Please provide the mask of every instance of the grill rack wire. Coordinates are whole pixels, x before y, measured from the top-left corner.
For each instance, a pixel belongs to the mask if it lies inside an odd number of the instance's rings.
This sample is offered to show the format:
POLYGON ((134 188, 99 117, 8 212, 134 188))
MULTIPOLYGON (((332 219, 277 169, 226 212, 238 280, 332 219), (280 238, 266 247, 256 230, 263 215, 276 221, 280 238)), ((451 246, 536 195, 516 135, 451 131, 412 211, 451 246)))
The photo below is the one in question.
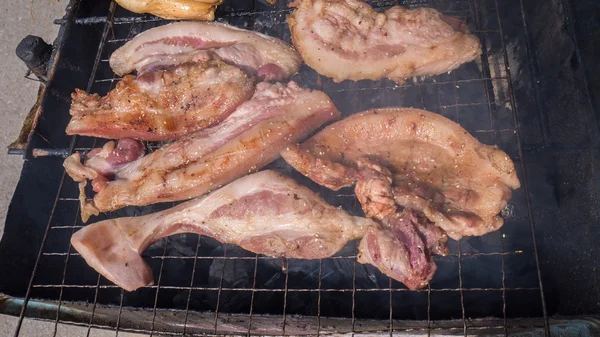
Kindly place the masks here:
MULTIPOLYGON (((283 292, 283 309, 280 314, 279 334, 285 334, 294 315, 287 312, 288 293, 317 294, 314 336, 331 333, 321 323, 328 320, 322 313, 323 297, 330 293, 351 294, 352 304, 349 318, 351 332, 362 332, 358 325, 362 318, 356 316, 356 298, 362 294, 387 293, 389 310, 387 329, 390 335, 402 331, 411 331, 429 335, 443 329, 435 321, 431 297, 439 293, 459 294, 460 315, 451 329, 467 334, 484 329, 497 329, 505 335, 518 328, 542 328, 546 335, 550 335, 535 238, 531 204, 521 153, 516 109, 512 89, 509 61, 503 35, 497 0, 409 0, 398 3, 409 7, 430 6, 447 14, 459 16, 467 20, 472 32, 482 40, 483 54, 475 63, 461 68, 451 73, 424 79, 412 79, 401 85, 385 80, 375 82, 365 81, 336 84, 303 66, 303 71, 293 79, 305 86, 309 83, 330 95, 343 113, 360 111, 374 106, 358 98, 359 94, 372 94, 379 100, 375 105, 384 106, 391 100, 440 113, 462 124, 477 138, 488 144, 499 144, 515 161, 522 183, 520 205, 511 204, 503 213, 508 222, 515 221, 528 224, 530 245, 525 249, 505 250, 511 239, 502 229, 495 233, 488 234, 496 244, 490 252, 470 249, 464 238, 451 246, 451 254, 444 259, 451 262, 458 275, 458 287, 436 287, 431 284, 424 290, 411 291, 388 278, 387 286, 372 288, 357 288, 356 279, 357 264, 355 260, 356 243, 351 243, 352 251, 345 255, 341 253, 330 259, 353 259, 353 278, 351 288, 324 288, 321 281, 324 270, 322 259, 319 263, 317 287, 289 287, 290 274, 286 272, 289 261, 261 256, 227 256, 228 244, 223 247, 223 256, 199 256, 199 248, 203 239, 198 236, 194 256, 166 256, 167 245, 163 244, 162 254, 145 253, 146 261, 157 261, 160 267, 155 285, 143 288, 155 292, 152 308, 152 321, 149 328, 122 326, 121 314, 128 310, 126 302, 127 293, 106 281, 98 274, 95 284, 80 284, 67 279, 68 266, 81 258, 68 242, 68 238, 81 226, 75 191, 68 177, 63 174, 20 314, 15 336, 19 336, 23 320, 27 315, 28 303, 39 295, 39 291, 51 290, 58 295, 54 319, 56 336, 59 323, 85 325, 89 336, 92 327, 108 328, 95 320, 95 312, 103 305, 96 302, 107 291, 118 291, 119 304, 110 310, 119 310, 114 328, 117 336, 121 331, 142 332, 153 334, 174 333, 185 335, 197 333, 188 318, 193 314, 190 308, 192 293, 200 291, 217 293, 213 328, 204 332, 227 333, 227 328, 220 317, 229 315, 219 310, 222 292, 249 292, 251 297, 245 334, 262 333, 254 329, 252 318, 259 319, 261 314, 254 312, 254 304, 261 292, 283 292), (237 260, 254 262, 253 282, 250 287, 229 287, 223 285, 223 273, 218 287, 202 287, 194 285, 197 261, 223 259, 223 264, 237 260), (161 331, 155 324, 160 293, 171 290, 188 292, 185 308, 178 311, 184 316, 180 331, 161 331), (469 259, 490 257, 500 262, 501 286, 465 285, 463 271, 469 259), (405 325, 395 316, 393 310, 397 294, 416 293, 426 296, 426 319, 419 324, 405 325), (537 293, 540 303, 540 311, 532 314, 544 317, 540 324, 524 324, 511 315, 507 296, 523 292, 537 293), (91 314, 87 324, 71 320, 63 314, 61 307, 70 305, 65 293, 74 289, 85 289, 93 292, 91 314), (471 293, 482 297, 490 293, 501 294, 501 308, 495 320, 472 319, 465 307, 466 298, 471 293), (530 255, 535 261, 532 267, 537 276, 536 283, 507 285, 506 259, 519 259, 530 255), (189 286, 174 286, 161 284, 164 266, 175 260, 194 260, 189 286), (257 273, 259 262, 264 260, 280 261, 285 279, 283 287, 273 289, 257 287, 257 273), (64 259, 64 267, 59 276, 60 281, 52 284, 38 283, 37 277, 45 258, 64 259), (63 251, 47 251, 46 242, 56 235, 66 238, 63 251), (56 212, 65 207, 72 209, 70 223, 54 220, 56 212), (482 125, 480 115, 463 115, 471 112, 489 115, 484 118, 489 124, 482 125), (511 208, 524 208, 523 214, 514 215, 511 208), (434 91, 438 101, 424 98, 431 96, 434 91), (338 105, 350 104, 346 111, 338 105), (470 123, 468 118, 474 118, 478 123, 470 123), (500 41, 500 45, 494 45, 494 41, 500 41)), ((108 59, 109 54, 141 31, 167 22, 150 15, 135 15, 120 8, 113 0, 110 4, 106 16, 73 19, 75 25, 103 25, 102 37, 86 91, 104 94, 112 89, 119 79, 109 70, 108 59)), ((258 0, 254 0, 249 11, 228 11, 230 1, 226 1, 217 14, 218 20, 235 24, 246 19, 244 28, 264 31, 290 42, 285 17, 289 12, 286 1, 280 1, 275 5, 268 5, 258 0), (255 18, 264 16, 277 20, 270 26, 255 18)), ((68 149, 59 150, 63 155, 78 151, 87 151, 100 145, 96 139, 73 136, 68 149)), ((376 9, 396 5, 395 1, 369 1, 376 9)), ((150 152, 161 144, 147 144, 150 152)), ((85 273, 96 273, 91 268, 85 273)), ((350 196, 337 194, 342 198, 350 196)))

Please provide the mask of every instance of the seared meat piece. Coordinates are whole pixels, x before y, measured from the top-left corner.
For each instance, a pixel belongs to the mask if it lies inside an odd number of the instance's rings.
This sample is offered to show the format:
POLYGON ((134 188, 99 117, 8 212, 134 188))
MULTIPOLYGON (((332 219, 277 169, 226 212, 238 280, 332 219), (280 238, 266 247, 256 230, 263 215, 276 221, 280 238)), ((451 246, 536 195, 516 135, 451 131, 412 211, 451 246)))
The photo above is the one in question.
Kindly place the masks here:
POLYGON ((298 145, 292 145, 282 152, 282 156, 293 166, 318 183, 333 189, 337 189, 355 184, 355 192, 367 216, 376 218, 381 221, 381 226, 371 227, 360 243, 358 262, 371 264, 390 277, 403 283, 410 289, 417 289, 426 285, 432 278, 437 266, 430 256, 448 254, 447 237, 440 228, 412 211, 407 209, 399 213, 394 198, 392 184, 392 173, 384 167, 362 157, 352 164, 342 164, 331 161, 326 156, 322 157, 315 156, 312 152, 303 150, 298 145))
POLYGON ((457 18, 446 16, 433 9, 425 8, 409 10, 399 6, 392 7, 383 13, 377 13, 365 2, 358 0, 297 0, 291 4, 295 9, 288 19, 293 42, 307 64, 321 74, 330 77, 335 81, 389 78, 400 83, 410 77, 440 74, 454 69, 463 63, 473 61, 481 52, 481 44, 475 36, 466 33, 466 25, 457 18))
POLYGON ((381 219, 393 212, 391 198, 398 205, 423 212, 428 219, 447 232, 450 237, 458 239, 464 235, 482 235, 502 227, 503 221, 498 215, 511 197, 511 190, 520 186, 513 163, 505 153, 496 147, 481 144, 459 125, 440 115, 422 110, 406 108, 373 109, 354 115, 327 127, 298 147, 292 145, 282 152, 283 158, 291 165, 316 182, 334 189, 350 186, 357 181, 377 178, 357 185, 356 191, 367 213, 371 216, 381 219), (390 181, 385 170, 375 168, 379 165, 388 169, 391 176, 391 186, 386 186, 390 181))
POLYGON ((87 154, 85 166, 81 164, 81 155, 77 152, 65 159, 63 165, 67 173, 74 181, 79 183, 79 191, 80 211, 82 219, 85 224, 91 215, 99 215, 99 211, 95 204, 86 199, 85 188, 87 184, 87 180, 92 180, 92 184, 94 191, 99 191, 108 181, 108 177, 111 177, 113 173, 118 171, 129 163, 141 158, 144 154, 144 147, 140 142, 129 138, 125 138, 120 140, 116 148, 114 142, 108 142, 101 148, 94 149, 87 154))
MULTIPOLYGON (((312 91, 298 87, 293 81, 287 85, 279 84, 259 83, 252 99, 244 103, 222 123, 164 146, 151 154, 125 165, 112 165, 108 160, 113 155, 114 142, 103 151, 90 153, 84 165, 98 174, 93 179, 94 189, 97 193, 93 201, 96 209, 103 212, 115 210, 128 205, 144 205, 161 202, 183 200, 196 197, 253 171, 260 169, 278 157, 281 150, 289 144, 303 139, 324 123, 339 118, 339 113, 327 95, 319 91, 312 91)), ((80 162, 67 159, 65 165, 68 173, 81 171, 80 162)))
POLYGON ((220 60, 213 60, 206 54, 197 54, 193 61, 143 74, 137 77, 125 76, 107 96, 101 97, 96 94, 90 95, 78 89, 72 95, 72 102, 70 111, 72 118, 66 129, 68 135, 76 134, 106 138, 131 138, 143 140, 170 140, 177 139, 186 134, 198 131, 219 123, 241 104, 252 96, 254 90, 253 79, 239 69, 220 60))
POLYGON ((424 287, 432 278, 437 268, 431 256, 431 251, 444 255, 448 253, 445 244, 448 238, 440 229, 434 227, 426 221, 420 220, 416 214, 408 209, 400 213, 396 213, 385 217, 383 221, 384 226, 376 226, 370 227, 365 236, 361 241, 359 247, 358 262, 371 264, 375 266, 382 272, 392 278, 403 283, 410 289, 418 289, 424 287))
POLYGON ((311 151, 307 150, 296 144, 292 144, 282 151, 282 157, 297 170, 319 184, 333 190, 338 190, 344 187, 349 187, 355 184, 355 193, 364 211, 366 216, 382 220, 387 216, 396 212, 397 208, 392 189, 392 174, 385 168, 363 157, 358 158, 356 162, 351 164, 334 162, 326 157, 315 156, 311 151))
POLYGON ((117 3, 128 10, 137 13, 149 13, 165 19, 169 19, 173 20, 177 19, 200 20, 214 20, 214 14, 216 7, 222 3, 222 0, 117 0, 117 3))
POLYGON ((309 149, 305 149, 305 145, 291 144, 282 151, 281 155, 288 164, 304 175, 308 177, 320 185, 336 191, 344 187, 348 187, 354 185, 358 179, 359 174, 357 169, 346 164, 335 162, 324 156, 317 156, 309 149))
POLYGON ((123 218, 102 221, 85 227, 73 235, 71 242, 73 246, 83 257, 87 263, 108 279, 126 290, 131 291, 153 282, 151 271, 140 255, 147 247, 160 238, 179 233, 195 233, 212 237, 224 243, 231 243, 253 252, 270 256, 311 259, 326 258, 336 253, 350 240, 362 237, 369 226, 377 226, 372 220, 348 215, 345 211, 329 205, 316 194, 293 180, 272 171, 262 171, 239 179, 228 185, 207 195, 164 211, 144 216, 123 218))
POLYGON ((392 176, 389 170, 364 158, 359 158, 356 163, 358 167, 358 174, 355 174, 356 180, 355 192, 358 199, 361 204, 366 216, 375 218, 382 220, 391 214, 396 213, 397 207, 393 198, 391 185, 393 181, 392 176))
POLYGON ((195 22, 178 22, 150 29, 139 34, 133 39, 115 51, 110 58, 110 66, 116 74, 123 75, 137 70, 139 75, 154 69, 181 63, 193 57, 196 52, 204 50, 211 50, 226 62, 236 66, 265 81, 276 81, 285 79, 297 72, 302 60, 293 48, 277 38, 219 23, 195 22))

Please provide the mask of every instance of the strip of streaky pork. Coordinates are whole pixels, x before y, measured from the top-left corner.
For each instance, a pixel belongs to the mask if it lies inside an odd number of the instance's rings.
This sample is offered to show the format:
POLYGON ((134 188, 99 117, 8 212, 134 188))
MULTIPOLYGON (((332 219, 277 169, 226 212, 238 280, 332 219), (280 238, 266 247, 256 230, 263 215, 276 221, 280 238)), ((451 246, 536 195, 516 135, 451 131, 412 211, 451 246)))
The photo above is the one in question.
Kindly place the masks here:
MULTIPOLYGON (((327 95, 319 91, 299 88, 293 81, 286 85, 280 84, 259 83, 252 99, 244 103, 221 124, 164 146, 153 153, 128 163, 118 160, 119 166, 106 162, 114 155, 115 143, 108 143, 103 150, 92 151, 83 165, 98 173, 93 180, 95 195, 93 203, 98 212, 107 212, 131 205, 138 206, 161 202, 190 199, 206 193, 251 172, 257 171, 278 157, 281 150, 290 144, 302 140, 323 124, 339 118, 340 114, 327 95)), ((66 172, 81 172, 81 162, 74 160, 65 160, 66 172)), ((128 158, 137 158, 137 154, 128 154, 128 158)), ((120 152, 118 156, 122 158, 125 154, 120 152)), ((84 220, 87 215, 82 213, 84 220)))
POLYGON ((498 229, 504 224, 499 214, 510 198, 513 190, 520 187, 514 164, 507 154, 495 146, 482 144, 458 124, 440 115, 423 110, 408 108, 383 108, 369 110, 349 117, 328 126, 299 146, 291 145, 282 152, 282 156, 290 165, 319 184, 335 190, 358 182, 355 191, 367 215, 381 220, 390 213, 394 213, 396 205, 423 213, 427 218, 445 231, 452 239, 459 239, 463 236, 479 236, 498 229))
POLYGON ((316 259, 332 256, 349 241, 363 236, 368 227, 378 226, 371 220, 360 217, 351 216, 344 211, 328 204, 315 193, 291 179, 273 171, 266 170, 243 177, 230 184, 207 195, 160 212, 140 217, 128 217, 102 221, 85 227, 73 235, 71 242, 73 246, 91 266, 108 279, 128 291, 153 283, 152 272, 140 255, 149 245, 163 237, 180 233, 195 233, 211 237, 221 242, 235 244, 254 253, 277 257, 316 259))
POLYGON ((432 8, 407 9, 401 6, 394 6, 383 12, 377 12, 368 4, 361 0, 296 0, 289 5, 296 8, 288 18, 292 40, 305 62, 319 73, 332 78, 336 82, 367 79, 376 80, 387 77, 402 84, 407 78, 440 74, 455 69, 462 64, 476 59, 481 53, 481 44, 476 36, 467 33, 466 23, 458 18, 445 15, 432 8))
POLYGON ((220 123, 241 104, 251 98, 255 90, 253 78, 239 68, 225 63, 208 52, 195 53, 193 58, 184 63, 175 64, 168 67, 155 70, 135 77, 131 75, 125 76, 107 95, 102 97, 97 94, 89 94, 77 88, 72 95, 72 103, 69 111, 72 116, 66 130, 67 135, 81 135, 113 139, 131 138, 152 141, 163 141, 179 139, 184 135, 202 130, 220 123))
POLYGON ((262 80, 271 81, 282 80, 289 77, 298 71, 302 59, 292 47, 279 39, 255 32, 234 27, 226 24, 210 22, 178 22, 150 29, 139 34, 133 39, 115 51, 110 58, 110 66, 116 74, 121 75, 137 70, 139 75, 150 69, 179 62, 183 62, 191 55, 201 50, 211 50, 226 62, 237 66, 262 80))

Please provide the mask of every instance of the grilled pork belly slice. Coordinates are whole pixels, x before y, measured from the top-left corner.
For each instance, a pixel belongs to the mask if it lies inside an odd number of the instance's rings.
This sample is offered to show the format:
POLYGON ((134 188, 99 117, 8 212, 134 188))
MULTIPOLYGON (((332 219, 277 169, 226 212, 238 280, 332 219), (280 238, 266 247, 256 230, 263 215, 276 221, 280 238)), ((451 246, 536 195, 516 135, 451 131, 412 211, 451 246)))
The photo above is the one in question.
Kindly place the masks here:
POLYGON ((124 75, 136 70, 140 74, 159 68, 183 62, 191 57, 198 51, 209 50, 215 53, 226 62, 236 66, 265 81, 278 81, 289 77, 298 71, 301 61, 300 57, 293 48, 281 40, 255 32, 241 29, 226 24, 203 22, 178 22, 150 29, 139 34, 126 44, 115 51, 110 58, 110 66, 117 75, 124 75))
MULTIPOLYGON (((234 180, 250 172, 258 170, 280 156, 279 152, 290 144, 302 140, 323 124, 339 118, 339 113, 327 95, 322 92, 299 88, 293 81, 285 85, 281 84, 259 83, 252 99, 242 104, 222 123, 164 146, 148 155, 128 163, 119 160, 119 165, 114 165, 110 158, 124 156, 113 153, 115 147, 114 143, 108 143, 103 150, 90 151, 84 164, 71 158, 64 161, 68 174, 75 172, 75 179, 78 172, 91 170, 96 173, 92 183, 96 192, 92 202, 96 211, 107 212, 131 205, 138 206, 161 202, 184 200, 199 196, 234 180)), ((82 212, 84 220, 87 215, 82 212)))
POLYGON ((481 235, 496 230, 502 226, 504 220, 497 215, 506 205, 511 196, 512 190, 521 187, 513 163, 506 153, 494 146, 481 144, 459 125, 440 115, 423 110, 407 108, 388 108, 371 110, 351 116, 327 127, 299 146, 290 146, 282 152, 282 157, 293 167, 319 184, 335 189, 358 183, 355 190, 367 215, 381 220, 395 211, 395 205, 421 212, 455 240, 465 236, 481 235))
POLYGON ((461 64, 474 60, 481 52, 481 44, 475 36, 467 33, 465 24, 457 18, 446 16, 433 9, 421 8, 410 10, 399 6, 395 6, 382 13, 377 13, 365 2, 358 0, 297 0, 290 5, 295 8, 288 20, 293 42, 305 62, 320 74, 330 77, 335 81, 369 79, 374 80, 389 78, 400 83, 411 77, 441 74, 457 68, 461 64))
POLYGON ((262 171, 239 179, 230 184, 207 195, 160 212, 144 216, 106 220, 85 227, 74 234, 71 240, 72 245, 92 267, 108 279, 124 289, 131 291, 153 282, 152 272, 140 255, 149 245, 163 237, 181 233, 195 233, 211 237, 221 242, 235 244, 254 253, 277 257, 316 259, 328 257, 336 253, 350 240, 362 237, 369 226, 376 226, 372 220, 350 216, 344 211, 328 204, 313 192, 292 180, 273 171, 262 171))
POLYGON ((185 63, 155 70, 136 77, 130 75, 126 76, 104 97, 94 94, 90 94, 78 89, 72 95, 71 113, 72 117, 66 129, 68 135, 74 134, 107 138, 131 138, 143 140, 161 141, 177 139, 186 134, 198 131, 217 124, 230 114, 242 103, 250 98, 254 91, 253 79, 241 70, 218 59, 211 59, 210 54, 204 53, 185 63))

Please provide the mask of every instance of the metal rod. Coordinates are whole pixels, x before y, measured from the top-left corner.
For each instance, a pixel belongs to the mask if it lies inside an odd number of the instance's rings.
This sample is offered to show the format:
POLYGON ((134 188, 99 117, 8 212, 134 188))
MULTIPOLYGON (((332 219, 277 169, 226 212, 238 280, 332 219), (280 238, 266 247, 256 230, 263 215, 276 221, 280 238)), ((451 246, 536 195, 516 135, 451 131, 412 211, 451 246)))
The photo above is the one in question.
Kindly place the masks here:
MULTIPOLYGON (((164 258, 166 250, 166 244, 165 246, 165 250, 163 250, 159 273, 158 282, 156 286, 156 291, 154 301, 150 335, 152 336, 154 331, 154 327, 156 315, 156 309, 159 293, 162 274, 164 263, 164 258)), ((127 34, 128 39, 133 35, 134 29, 138 23, 135 19, 130 25, 127 34)), ((118 79, 122 79, 113 72, 112 78, 110 81, 110 86, 109 91, 113 89, 118 79)), ((121 316, 123 309, 123 302, 124 294, 122 289, 121 296, 119 306, 119 312, 118 323, 120 322, 121 316)), ((113 20, 108 23, 110 27, 110 31, 112 34, 112 39, 115 39, 115 33, 114 24, 116 20, 113 16, 113 20)), ((95 148, 98 139, 95 137, 92 148, 95 148)), ((104 36, 103 41, 106 43, 110 42, 110 39, 107 39, 107 36, 104 36)), ((119 324, 117 324, 116 333, 117 337, 119 333, 119 324)), ((102 59, 98 57, 95 63, 98 65, 102 59)), ((113 0, 112 4, 115 4, 115 1, 113 0)), ((99 83, 96 80, 95 83, 99 83)))
POLYGON ((120 294, 119 308, 119 312, 117 317, 116 330, 115 336, 118 337, 120 327, 121 317, 123 309, 124 290, 122 288, 120 294))
MULTIPOLYGON (((461 253, 462 253, 461 245, 462 239, 458 241, 458 271, 460 294, 460 298, 462 318, 464 331, 463 332, 465 337, 468 335, 468 328, 466 322, 464 300, 464 295, 462 290, 463 286, 462 269, 461 253)), ((459 85, 455 84, 454 87, 454 95, 456 103, 455 108, 456 123, 459 121, 459 94, 457 89, 459 85)), ((452 73, 452 78, 456 84, 456 73, 452 73)))
MULTIPOLYGON (((352 336, 354 336, 356 320, 355 309, 355 304, 356 290, 357 292, 356 285, 356 268, 357 260, 353 258, 353 269, 352 290, 352 305, 351 309, 352 325, 352 336)), ((355 255, 358 255, 358 248, 356 242, 357 241, 353 241, 354 249, 353 251, 355 255)), ((356 200, 354 203, 354 208, 358 207, 356 200)))
MULTIPOLYGON (((56 312, 56 317, 54 327, 53 336, 56 336, 59 320, 60 314, 60 310, 62 305, 62 301, 67 270, 72 246, 69 240, 69 245, 65 259, 61 284, 59 296, 59 301, 56 312)), ((76 224, 79 217, 79 209, 77 209, 75 213, 74 220, 76 224)), ((74 234, 75 228, 71 228, 71 236, 74 234)))
POLYGON ((321 298, 322 278, 322 260, 323 259, 319 260, 319 274, 318 278, 317 301, 317 336, 321 335, 320 334, 321 326, 321 298))
POLYGON ((188 297, 187 297, 185 314, 183 331, 182 332, 182 336, 185 336, 187 327, 187 323, 189 314, 189 309, 191 298, 192 293, 192 289, 195 278, 196 266, 197 268, 198 255, 200 246, 200 242, 201 236, 198 236, 197 241, 194 259, 190 281, 190 288, 188 292, 188 297))
POLYGON ((285 335, 286 327, 286 322, 287 316, 286 312, 287 304, 288 284, 289 274, 288 269, 289 271, 288 264, 288 259, 284 258, 282 261, 282 267, 285 273, 285 284, 284 293, 283 314, 282 331, 283 335, 285 335))
MULTIPOLYGON (((431 333, 430 326, 431 323, 430 320, 431 298, 430 300, 431 289, 431 285, 428 281, 427 288, 427 333, 428 337, 429 337, 431 333)), ((422 109, 426 110, 424 99, 423 87, 419 85, 419 91, 422 109)), ((436 5, 437 9, 440 10, 439 6, 436 5)), ((389 304, 392 305, 392 303, 389 304)))
MULTIPOLYGON (((226 291, 258 292, 262 291, 279 292, 284 292, 286 289, 260 288, 250 288, 210 287, 198 287, 176 286, 171 286, 163 285, 160 289, 183 290, 217 291, 220 289, 226 291)), ((428 292, 428 289, 423 289, 411 290, 407 288, 393 288, 384 287, 380 288, 322 288, 320 292, 379 292, 383 291, 404 292, 428 292)), ((477 291, 502 292, 504 288, 493 288, 474 287, 470 288, 432 288, 431 292, 444 292, 477 291)), ((320 290, 312 288, 289 288, 287 292, 313 292, 317 293, 320 290)), ((525 290, 539 290, 539 287, 511 287, 505 289, 510 291, 525 290)), ((75 285, 71 284, 63 287, 89 289, 95 288, 95 285, 75 285)), ((33 288, 59 288, 62 286, 58 284, 56 285, 34 285, 33 288)), ((115 285, 100 285, 99 289, 120 289, 115 285)), ((153 289, 157 287, 156 284, 142 287, 146 289, 153 289)))
MULTIPOLYGON (((373 88, 371 87, 336 88, 327 89, 327 92, 353 92, 368 91, 391 90, 395 90, 403 88, 411 88, 417 86, 436 86, 454 84, 491 81, 506 81, 506 77, 488 77, 484 78, 465 79, 453 81, 420 82, 416 81, 411 83, 410 81, 404 84, 396 84, 373 88)), ((110 82, 122 79, 121 77, 112 77, 110 78, 99 79, 94 82, 97 83, 110 82)), ((123 43, 129 39, 122 39, 123 43)), ((480 103, 481 106, 485 103, 480 103)), ((105 59, 100 61, 106 61, 105 59)), ((510 102, 504 102, 505 104, 510 102)), ((504 104, 500 102, 499 104, 504 104)))
POLYGON ((389 291, 389 333, 390 337, 394 336, 393 335, 394 328, 393 319, 393 298, 392 283, 392 279, 388 277, 389 285, 388 283, 389 291))
MULTIPOLYGON (((463 328, 463 332, 465 337, 468 335, 468 328, 466 322, 465 310, 464 301, 463 285, 462 272, 462 264, 460 256, 459 257, 458 260, 458 265, 459 287, 459 291, 460 297, 461 309, 463 328)), ((458 248, 459 254, 460 255, 461 252, 461 242, 459 239, 458 244, 458 248)))
MULTIPOLYGON (((490 121, 489 129, 496 130, 495 120, 497 119, 497 114, 496 105, 491 103, 495 102, 495 98, 493 85, 490 80, 489 85, 485 85, 485 92, 486 100, 488 103, 488 109, 490 121)), ((508 336, 508 332, 506 324, 506 296, 505 273, 505 263, 504 254, 502 254, 501 259, 502 285, 502 309, 504 321, 504 330, 505 336, 508 336)), ((475 0, 470 6, 477 30, 481 31, 482 26, 481 19, 481 13, 482 11, 479 6, 479 1, 475 0)), ((486 48, 483 48, 481 58, 483 77, 491 77, 490 67, 486 48)), ((503 232, 500 236, 502 253, 504 253, 504 235, 503 232)), ((492 132, 493 143, 497 143, 497 132, 492 132)), ((501 40, 504 37, 500 36, 501 40)))
MULTIPOLYGON (((224 273, 227 261, 228 260, 224 258, 221 272, 217 297, 217 301, 215 310, 214 329, 214 333, 217 334, 219 313, 220 299, 223 288, 223 281, 224 273)), ((224 256, 227 256, 227 245, 224 245, 224 256)))
MULTIPOLYGON (((535 259, 541 298, 542 309, 544 320, 546 336, 550 336, 550 329, 545 301, 545 297, 543 289, 542 279, 535 232, 535 227, 531 202, 528 185, 528 179, 523 160, 521 160, 520 164, 522 175, 523 187, 526 197, 529 220, 532 238, 532 242, 535 259)), ((516 125, 518 125, 517 110, 514 97, 514 92, 512 87, 512 83, 509 64, 506 47, 502 37, 501 42, 504 62, 510 93, 510 98, 513 115, 513 119, 516 125)), ((517 150, 520 158, 523 158, 523 154, 521 146, 520 133, 518 127, 516 130, 517 146, 517 150)), ((501 20, 498 10, 496 12, 499 28, 503 37, 501 20)), ((495 1, 496 8, 499 8, 498 1, 496 0, 495 1)), ((525 15, 523 11, 521 15, 525 15)))
MULTIPOLYGON (((502 282, 502 293, 503 307, 502 307, 504 326, 504 330, 505 336, 509 337, 508 336, 507 322, 506 303, 506 285, 505 281, 506 277, 505 268, 505 258, 502 254, 501 258, 501 262, 502 282)), ((501 236, 501 245, 503 251, 504 249, 504 233, 502 233, 501 236)))
MULTIPOLYGON (((154 336, 153 335, 155 328, 155 324, 157 307, 160 288, 164 264, 164 257, 166 253, 166 252, 167 245, 165 241, 163 251, 163 259, 161 260, 161 264, 157 283, 155 296, 154 300, 153 311, 151 327, 151 332, 150 336, 154 336)), ((166 241, 167 239, 168 238, 163 238, 162 240, 166 241)))
MULTIPOLYGON (((203 259, 216 260, 220 259, 235 260, 253 260, 257 258, 261 260, 276 260, 277 258, 259 255, 258 257, 230 256, 198 256, 197 259, 203 259)), ((485 253, 467 252, 460 254, 464 257, 493 256, 502 256, 523 254, 525 251, 519 250, 509 252, 493 252, 485 253)), ((54 226, 50 229, 58 229, 83 228, 82 224, 74 226, 54 226)), ((196 259, 192 256, 165 256, 164 259, 196 259)), ((340 256, 333 256, 327 259, 351 259, 357 257, 354 255, 342 255, 340 256)), ((43 253, 43 256, 66 256, 68 253, 60 253, 51 252, 47 253, 43 253)), ((162 259, 162 256, 155 256, 142 254, 142 257, 152 259, 162 259)), ((458 257, 458 254, 450 253, 443 258, 454 257, 458 257)), ((80 256, 80 253, 71 253, 72 256, 80 256)), ((434 256, 433 259, 438 259, 441 257, 434 256)))
POLYGON ((102 275, 98 274, 96 287, 92 307, 92 311, 89 322, 86 334, 86 337, 89 337, 90 335, 93 322, 97 305, 97 301, 99 290, 99 285, 101 276, 102 275))
MULTIPOLYGON (((495 102, 495 98, 493 84, 491 81, 484 81, 486 101, 488 104, 488 109, 490 121, 490 125, 489 126, 490 130, 495 130, 495 121, 497 118, 497 111, 495 102)), ((481 28, 481 11, 479 8, 479 1, 477 0, 472 2, 474 4, 469 3, 476 27, 479 31, 481 28)), ((483 77, 489 78, 491 75, 490 67, 488 58, 489 56, 485 47, 482 49, 481 60, 483 77)), ((497 141, 497 132, 492 132, 493 142, 496 143, 497 141)))
MULTIPOLYGON (((494 321, 485 322, 488 320, 483 319, 478 322, 474 321, 477 325, 470 327, 471 330, 479 332, 482 331, 484 335, 486 331, 502 329, 503 325, 494 320, 494 321)), ((518 320, 513 323, 509 324, 509 328, 521 330, 526 329, 543 329, 543 323, 538 323, 534 320, 529 320, 523 319, 523 322, 518 320)), ((462 330, 462 326, 445 325, 433 327, 431 330, 453 335, 462 330)), ((410 325, 405 321, 401 321, 404 331, 421 332, 425 332, 427 328, 418 324, 410 325)), ((150 330, 142 328, 127 327, 119 330, 121 331, 135 333, 150 333, 150 330)), ((85 327, 87 324, 66 319, 61 321, 61 323, 74 326, 85 327)), ((94 324, 91 328, 110 329, 113 327, 105 324, 94 324)), ((556 320, 558 324, 564 325, 564 321, 568 321, 568 318, 557 318, 556 320)), ((47 322, 47 319, 32 317, 31 319, 36 321, 47 322)), ((154 332, 163 335, 172 336, 173 334, 169 332, 154 332)), ((360 330, 363 334, 367 332, 377 332, 373 330, 360 330)), ((596 321, 592 318, 587 318, 587 320, 596 323, 596 321)), ((201 332, 199 335, 206 335, 201 332)), ((198 334, 193 334, 193 336, 198 336, 198 334)))
POLYGON ((247 337, 251 335, 252 325, 253 308, 254 304, 256 285, 257 274, 258 264, 258 254, 256 254, 255 257, 253 280, 252 288, 253 290, 251 294, 251 300, 249 316, 248 329, 247 337))
POLYGON ((66 158, 69 154, 69 149, 47 149, 36 148, 32 149, 32 154, 35 158, 42 157, 59 157, 66 158))
MULTIPOLYGON (((356 287, 356 260, 354 260, 353 265, 353 281, 352 283, 353 287, 351 291, 352 291, 352 305, 351 309, 352 321, 352 336, 354 336, 356 319, 355 312, 355 299, 357 290, 356 287)), ((356 248, 356 243, 355 245, 355 250, 356 248)))
POLYGON ((431 335, 431 285, 432 284, 428 283, 427 294, 427 336, 430 337, 431 335))

